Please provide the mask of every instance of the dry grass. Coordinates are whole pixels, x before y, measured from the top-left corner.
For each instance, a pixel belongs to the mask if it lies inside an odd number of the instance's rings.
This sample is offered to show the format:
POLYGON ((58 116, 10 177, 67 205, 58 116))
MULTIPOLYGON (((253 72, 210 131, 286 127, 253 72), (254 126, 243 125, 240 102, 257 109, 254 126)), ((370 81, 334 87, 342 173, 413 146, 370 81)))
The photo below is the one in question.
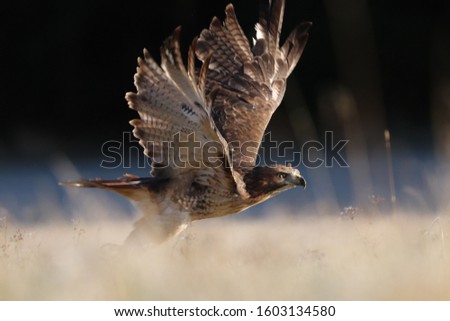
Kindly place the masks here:
POLYGON ((4 220, 0 222, 0 299, 11 300, 259 300, 450 300, 449 240, 450 216, 442 211, 440 217, 405 213, 389 217, 380 215, 369 217, 358 215, 354 218, 320 215, 290 217, 274 214, 276 218, 255 220, 239 218, 213 220, 194 223, 187 233, 177 239, 149 249, 137 251, 105 244, 122 242, 131 228, 130 222, 74 222, 67 224, 20 227, 4 220))

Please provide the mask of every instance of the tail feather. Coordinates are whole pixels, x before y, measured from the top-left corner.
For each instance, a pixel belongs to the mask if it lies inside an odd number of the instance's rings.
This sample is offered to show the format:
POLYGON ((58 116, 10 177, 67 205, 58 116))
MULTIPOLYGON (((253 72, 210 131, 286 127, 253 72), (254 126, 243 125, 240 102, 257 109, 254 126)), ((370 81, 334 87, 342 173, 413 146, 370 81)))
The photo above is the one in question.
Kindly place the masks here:
POLYGON ((143 216, 140 220, 136 222, 134 229, 127 238, 125 245, 138 246, 142 246, 160 243, 172 236, 176 235, 186 227, 189 220, 189 216, 187 212, 181 211, 177 203, 174 203, 170 198, 166 196, 165 190, 169 179, 165 179, 153 177, 142 178, 137 176, 127 174, 115 180, 93 179, 75 181, 61 182, 60 185, 73 187, 98 188, 115 192, 135 201, 137 206, 142 212, 143 216))
POLYGON ((77 181, 71 181, 61 182, 60 185, 72 187, 97 188, 103 189, 115 192, 136 201, 140 201, 147 197, 149 192, 158 192, 164 184, 165 180, 152 177, 143 178, 136 176, 127 174, 115 180, 108 180, 96 178, 97 179, 85 179, 77 181))

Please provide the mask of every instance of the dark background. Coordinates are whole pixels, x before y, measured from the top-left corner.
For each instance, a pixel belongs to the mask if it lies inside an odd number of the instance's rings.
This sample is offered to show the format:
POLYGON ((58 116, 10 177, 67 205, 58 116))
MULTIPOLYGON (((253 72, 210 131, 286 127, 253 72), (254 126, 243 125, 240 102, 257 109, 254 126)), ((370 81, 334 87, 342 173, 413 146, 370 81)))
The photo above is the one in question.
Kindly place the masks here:
MULTIPOLYGON (((357 198, 358 190, 364 197, 374 192, 388 197, 387 174, 383 131, 387 128, 391 130, 394 158, 395 175, 399 185, 422 184, 429 172, 418 174, 439 158, 448 155, 448 134, 450 107, 450 1, 308 0, 287 0, 282 39, 301 21, 309 20, 314 23, 304 55, 289 80, 285 99, 268 127, 277 139, 295 139, 300 146, 305 141, 313 139, 322 140, 326 130, 334 131, 336 139, 350 139, 346 154, 353 172, 332 171, 330 184, 338 191, 345 190, 346 196, 338 197, 340 204, 348 204, 357 198)), ((137 115, 127 108, 124 96, 127 91, 134 91, 133 78, 137 58, 145 46, 159 62, 159 46, 177 25, 182 25, 182 47, 185 54, 192 38, 208 25, 213 15, 224 18, 224 8, 229 1, 177 0, 153 1, 56 1, 14 1, 2 4, 0 38, 0 163, 3 167, 3 189, 8 189, 6 182, 17 184, 17 176, 34 167, 38 170, 62 155, 78 164, 84 160, 92 160, 95 165, 101 158, 101 145, 107 140, 121 140, 122 132, 132 130, 128 122, 137 115)), ((258 18, 258 0, 235 0, 234 4, 238 19, 249 37, 253 35, 253 27, 258 18)), ((310 180, 320 182, 321 175, 314 177, 314 171, 302 170, 310 180)), ((95 176, 106 176, 104 170, 96 169, 95 176)), ((316 183, 316 194, 324 187, 316 183)))

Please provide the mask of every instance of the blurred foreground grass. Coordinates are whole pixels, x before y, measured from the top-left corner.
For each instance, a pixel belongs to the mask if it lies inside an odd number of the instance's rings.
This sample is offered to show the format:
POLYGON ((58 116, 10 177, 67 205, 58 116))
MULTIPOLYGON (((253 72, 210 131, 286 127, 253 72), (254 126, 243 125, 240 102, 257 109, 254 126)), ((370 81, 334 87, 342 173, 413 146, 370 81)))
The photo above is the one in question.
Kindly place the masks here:
POLYGON ((291 217, 276 212, 270 219, 251 220, 243 218, 219 219, 194 223, 184 235, 162 245, 138 251, 104 244, 113 243, 120 244, 131 229, 131 223, 104 221, 52 225, 16 226, 3 219, 0 230, 0 299, 5 300, 342 300, 450 300, 449 240, 450 216, 448 211, 438 216, 404 213, 389 217, 381 215, 367 216, 358 215, 353 218, 322 215, 291 217))

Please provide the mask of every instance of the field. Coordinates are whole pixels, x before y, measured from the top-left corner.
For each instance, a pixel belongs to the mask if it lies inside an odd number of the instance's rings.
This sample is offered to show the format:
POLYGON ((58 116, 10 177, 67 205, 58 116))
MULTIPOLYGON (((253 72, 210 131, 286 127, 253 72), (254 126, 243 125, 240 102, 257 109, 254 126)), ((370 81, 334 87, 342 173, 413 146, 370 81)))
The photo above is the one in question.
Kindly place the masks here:
POLYGON ((391 215, 347 212, 343 215, 276 213, 267 218, 253 219, 240 216, 193 223, 181 236, 162 245, 143 249, 129 249, 119 246, 131 229, 131 221, 104 219, 41 224, 29 226, 17 225, 5 218, 0 221, 0 299, 5 300, 348 300, 450 300, 449 240, 450 224, 449 211, 443 210, 438 216, 404 212, 391 215))

